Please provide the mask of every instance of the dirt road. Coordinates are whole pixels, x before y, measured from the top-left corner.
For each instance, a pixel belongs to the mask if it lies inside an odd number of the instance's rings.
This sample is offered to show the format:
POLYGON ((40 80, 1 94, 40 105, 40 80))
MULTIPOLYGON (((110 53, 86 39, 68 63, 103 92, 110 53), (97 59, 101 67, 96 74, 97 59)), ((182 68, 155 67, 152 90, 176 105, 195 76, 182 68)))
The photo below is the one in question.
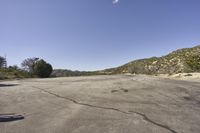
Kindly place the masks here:
POLYGON ((34 79, 0 82, 0 133, 200 133, 200 82, 182 81, 146 76, 134 76, 116 75, 114 76, 101 76, 79 77, 62 78, 42 79, 34 79))

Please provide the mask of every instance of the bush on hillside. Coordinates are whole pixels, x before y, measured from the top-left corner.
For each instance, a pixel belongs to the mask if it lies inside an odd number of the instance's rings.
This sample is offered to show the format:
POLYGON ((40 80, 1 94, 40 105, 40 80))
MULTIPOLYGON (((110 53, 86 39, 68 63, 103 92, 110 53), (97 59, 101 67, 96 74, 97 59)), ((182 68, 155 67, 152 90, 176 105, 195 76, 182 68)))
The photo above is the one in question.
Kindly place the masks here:
POLYGON ((200 71, 200 55, 195 55, 190 58, 186 60, 187 65, 192 69, 190 70, 196 71, 200 71))

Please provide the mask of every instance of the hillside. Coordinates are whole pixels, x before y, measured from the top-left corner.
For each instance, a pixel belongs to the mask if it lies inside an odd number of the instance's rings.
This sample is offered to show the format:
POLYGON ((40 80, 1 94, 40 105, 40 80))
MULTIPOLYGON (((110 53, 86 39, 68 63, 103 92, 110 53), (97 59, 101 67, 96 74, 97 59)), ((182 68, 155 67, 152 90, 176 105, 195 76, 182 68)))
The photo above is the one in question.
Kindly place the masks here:
POLYGON ((0 80, 10 79, 14 79, 29 78, 33 78, 34 76, 25 71, 17 69, 9 68, 5 68, 7 69, 3 68, 5 69, 0 68, 0 80))
POLYGON ((159 57, 155 57, 144 59, 137 60, 133 61, 121 66, 116 68, 106 69, 100 72, 104 73, 115 74, 122 73, 126 73, 145 74, 168 74, 190 72, 200 72, 200 45, 197 46, 192 48, 186 48, 177 50, 172 52, 165 56, 159 57))
POLYGON ((63 77, 78 76, 86 76, 95 75, 99 75, 100 73, 96 71, 76 71, 78 70, 74 71, 65 69, 54 69, 51 75, 51 77, 63 77))

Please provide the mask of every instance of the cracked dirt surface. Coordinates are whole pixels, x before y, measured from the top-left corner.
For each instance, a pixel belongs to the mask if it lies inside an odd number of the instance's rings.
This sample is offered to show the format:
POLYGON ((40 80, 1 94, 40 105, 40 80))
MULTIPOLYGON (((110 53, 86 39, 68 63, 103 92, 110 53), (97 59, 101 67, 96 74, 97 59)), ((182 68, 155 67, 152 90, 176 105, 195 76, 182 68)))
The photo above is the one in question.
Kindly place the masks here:
POLYGON ((0 122, 0 133, 200 133, 200 82, 184 81, 173 80, 156 77, 138 75, 136 76, 114 75, 116 76, 101 76, 79 77, 60 78, 50 79, 33 79, 13 81, 8 81, 0 82, 0 117, 7 114, 15 114, 24 116, 23 120, 8 122, 0 122))

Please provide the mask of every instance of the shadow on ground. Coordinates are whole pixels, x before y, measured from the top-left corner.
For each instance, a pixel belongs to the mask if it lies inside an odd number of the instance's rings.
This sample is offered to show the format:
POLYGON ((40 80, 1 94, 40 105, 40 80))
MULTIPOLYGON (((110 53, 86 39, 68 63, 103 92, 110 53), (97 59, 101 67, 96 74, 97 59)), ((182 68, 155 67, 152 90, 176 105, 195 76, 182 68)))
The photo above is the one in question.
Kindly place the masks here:
POLYGON ((0 84, 0 87, 8 87, 17 86, 19 84, 0 84))
POLYGON ((10 122, 14 121, 23 120, 25 117, 21 115, 9 114, 0 114, 0 122, 10 122))

